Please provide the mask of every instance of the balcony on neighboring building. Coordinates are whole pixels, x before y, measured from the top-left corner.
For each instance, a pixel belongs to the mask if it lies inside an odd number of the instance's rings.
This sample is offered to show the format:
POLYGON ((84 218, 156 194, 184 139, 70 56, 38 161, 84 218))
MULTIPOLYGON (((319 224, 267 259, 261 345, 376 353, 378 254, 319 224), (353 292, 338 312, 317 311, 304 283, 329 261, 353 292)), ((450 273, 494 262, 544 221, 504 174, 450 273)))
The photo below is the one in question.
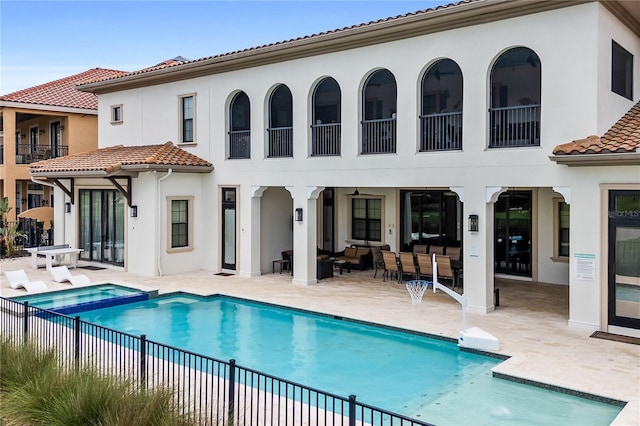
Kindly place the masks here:
POLYGON ((18 144, 16 146, 16 164, 29 164, 43 160, 60 157, 68 155, 69 149, 68 145, 60 145, 56 146, 44 145, 18 144))

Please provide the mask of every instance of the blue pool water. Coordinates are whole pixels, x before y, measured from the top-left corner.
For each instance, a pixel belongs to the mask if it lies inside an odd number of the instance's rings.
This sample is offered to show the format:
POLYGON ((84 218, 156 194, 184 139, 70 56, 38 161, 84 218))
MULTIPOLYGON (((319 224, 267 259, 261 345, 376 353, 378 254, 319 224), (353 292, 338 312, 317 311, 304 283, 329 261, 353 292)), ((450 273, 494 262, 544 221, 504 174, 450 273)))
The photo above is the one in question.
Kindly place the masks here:
POLYGON ((235 359, 238 364, 344 396, 355 394, 359 401, 440 425, 480 424, 567 425, 608 425, 620 411, 619 407, 494 378, 489 370, 501 360, 461 351, 454 343, 330 317, 222 297, 205 298, 180 294, 155 298, 142 302, 85 312, 80 315, 84 320, 133 334, 146 334, 148 339, 224 360, 235 359))
POLYGON ((149 293, 132 288, 121 286, 114 284, 102 284, 90 286, 73 288, 64 290, 21 296, 11 299, 20 303, 28 301, 30 305, 42 309, 52 310, 64 314, 71 314, 89 310, 146 300, 149 298, 149 293))

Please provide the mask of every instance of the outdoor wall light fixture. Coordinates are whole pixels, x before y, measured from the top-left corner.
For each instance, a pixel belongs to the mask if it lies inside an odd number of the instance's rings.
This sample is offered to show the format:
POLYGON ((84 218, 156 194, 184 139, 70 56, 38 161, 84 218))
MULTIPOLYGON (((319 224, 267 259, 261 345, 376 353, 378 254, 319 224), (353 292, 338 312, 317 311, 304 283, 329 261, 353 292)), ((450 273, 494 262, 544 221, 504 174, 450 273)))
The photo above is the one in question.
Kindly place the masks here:
POLYGON ((303 209, 301 208, 296 208, 295 211, 295 218, 296 222, 302 222, 303 220, 303 209))
POLYGON ((44 135, 45 134, 45 130, 44 129, 40 129, 39 132, 40 135, 44 135))
POLYGON ((137 205, 134 205, 130 207, 130 216, 136 218, 138 214, 137 209, 137 205))
POLYGON ((478 215, 472 214, 474 215, 469 215, 469 224, 468 224, 470 233, 471 232, 478 232, 479 230, 479 220, 478 215))
POLYGON ((65 205, 65 212, 67 213, 71 213, 71 204, 70 202, 66 202, 65 205))

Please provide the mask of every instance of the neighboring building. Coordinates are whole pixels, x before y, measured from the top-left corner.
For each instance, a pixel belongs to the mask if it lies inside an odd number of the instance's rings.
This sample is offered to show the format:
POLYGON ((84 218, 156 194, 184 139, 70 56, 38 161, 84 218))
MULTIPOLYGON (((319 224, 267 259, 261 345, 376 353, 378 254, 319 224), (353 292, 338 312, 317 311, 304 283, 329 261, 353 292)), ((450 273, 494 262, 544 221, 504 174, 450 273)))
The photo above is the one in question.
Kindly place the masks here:
POLYGON ((640 239, 640 163, 638 125, 640 34, 640 9, 635 2, 495 0, 472 0, 265 46, 132 73, 79 86, 80 90, 99 94, 99 156, 165 146, 194 156, 191 160, 129 164, 112 162, 100 170, 72 166, 79 156, 39 163, 31 168, 32 177, 76 183, 65 200, 73 204, 68 214, 58 213, 65 221, 63 240, 85 249, 83 259, 122 265, 128 271, 147 275, 172 274, 201 269, 253 276, 272 272, 272 261, 293 248, 293 284, 315 284, 317 249, 337 252, 350 245, 390 245, 393 251, 411 251, 415 245, 462 246, 465 290, 469 310, 485 314, 494 310, 494 277, 569 285, 569 324, 640 336, 640 273, 637 250, 640 239), (112 202, 128 203, 130 213, 102 222, 101 229, 88 228, 96 210, 110 218, 112 202), (111 247, 117 241, 124 248, 120 262, 94 248, 111 247))
POLYGON ((95 68, 84 72, 61 79, 1 96, 0 101, 0 134, 2 135, 0 147, 0 198, 7 196, 12 209, 7 219, 14 222, 18 213, 31 208, 54 205, 53 192, 48 185, 42 185, 31 181, 29 173, 29 165, 40 160, 59 157, 98 148, 98 104, 97 95, 76 90, 74 86, 83 82, 123 75, 125 72, 99 68, 95 68))

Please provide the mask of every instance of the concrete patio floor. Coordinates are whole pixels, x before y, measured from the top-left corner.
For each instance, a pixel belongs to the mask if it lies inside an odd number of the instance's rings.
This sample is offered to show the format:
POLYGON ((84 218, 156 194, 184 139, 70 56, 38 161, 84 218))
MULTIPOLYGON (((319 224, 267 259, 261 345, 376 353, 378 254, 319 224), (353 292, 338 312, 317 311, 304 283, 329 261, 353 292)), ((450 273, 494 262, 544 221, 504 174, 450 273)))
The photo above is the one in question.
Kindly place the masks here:
MULTIPOLYGON (((485 315, 467 313, 467 327, 478 326, 500 339, 500 348, 497 352, 511 357, 496 367, 495 372, 608 398, 629 402, 612 424, 617 425, 640 425, 640 345, 591 338, 592 330, 568 327, 568 287, 532 282, 499 279, 496 285, 500 290, 500 306, 492 313, 485 315)), ((198 271, 193 273, 158 277, 143 277, 116 269, 87 270, 81 268, 71 272, 86 274, 94 284, 108 282, 146 289, 157 289, 161 293, 184 291, 202 295, 222 294, 288 306, 438 335, 457 338, 462 325, 461 306, 442 292, 435 294, 430 290, 425 293, 421 304, 413 305, 404 284, 382 281, 381 273, 374 280, 372 271, 355 271, 323 280, 312 286, 299 286, 291 283, 291 276, 286 273, 267 274, 253 278, 215 275, 212 271, 198 271)), ((44 268, 32 270, 29 257, 0 259, 0 270, 24 269, 30 280, 41 280, 47 283, 50 291, 70 288, 69 284, 55 283, 44 268)), ((15 290, 9 288, 6 278, 1 275, 0 296, 9 297, 26 294, 23 289, 15 290)))

